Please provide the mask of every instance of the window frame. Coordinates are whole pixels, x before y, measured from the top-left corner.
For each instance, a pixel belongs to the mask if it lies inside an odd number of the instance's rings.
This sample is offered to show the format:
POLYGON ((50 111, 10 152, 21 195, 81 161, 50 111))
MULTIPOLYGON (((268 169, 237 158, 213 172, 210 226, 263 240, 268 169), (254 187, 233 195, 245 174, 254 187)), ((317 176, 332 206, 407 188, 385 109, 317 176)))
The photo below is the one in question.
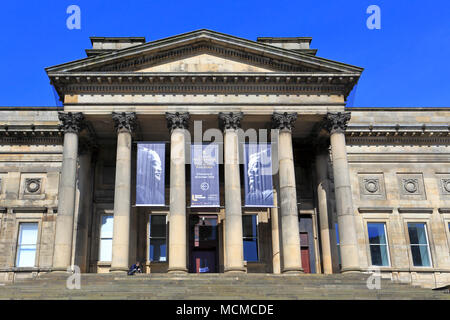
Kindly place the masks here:
MULTIPOLYGON (((421 220, 407 220, 406 222, 405 220, 406 226, 406 232, 408 241, 410 260, 410 264, 412 268, 422 268, 420 269, 427 268, 433 268, 433 262, 431 250, 431 246, 428 227, 429 223, 427 221, 421 220), (417 224, 419 223, 424 225, 425 237, 426 237, 428 258, 430 262, 430 266, 418 266, 414 265, 414 261, 412 255, 412 247, 411 240, 409 234, 409 226, 407 226, 411 223, 413 224, 417 224)), ((419 244, 414 244, 416 246, 422 246, 419 244)))
POLYGON ((114 227, 114 214, 106 213, 104 213, 100 215, 100 221, 99 236, 98 255, 98 260, 99 262, 108 263, 112 262, 112 250, 111 253, 111 260, 101 260, 102 248, 102 240, 107 239, 111 239, 111 243, 113 241, 114 227), (111 237, 112 238, 104 238, 102 237, 103 217, 112 217, 113 221, 113 233, 111 237))
POLYGON ((366 220, 366 230, 365 228, 367 243, 367 249, 368 254, 369 264, 372 267, 384 268, 388 268, 392 267, 392 264, 390 256, 390 247, 388 233, 388 221, 382 220, 366 220), (377 246, 375 245, 382 246, 381 244, 372 244, 370 243, 369 232, 369 224, 383 224, 384 228, 384 235, 386 240, 386 244, 385 245, 387 250, 388 264, 389 265, 373 265, 371 250, 370 250, 372 245, 377 246))
POLYGON ((27 268, 34 268, 38 267, 39 263, 39 247, 40 241, 41 227, 40 220, 34 220, 36 219, 29 220, 23 219, 19 219, 17 222, 17 229, 16 238, 15 240, 16 246, 14 264, 15 267, 20 269, 27 268), (20 266, 18 265, 18 261, 20 250, 21 243, 20 245, 19 243, 20 239, 21 225, 23 225, 24 224, 33 224, 37 225, 37 234, 35 246, 35 253, 34 262, 33 266, 20 266))
POLYGON ((169 254, 168 235, 168 214, 166 213, 161 213, 157 212, 159 213, 152 213, 148 214, 147 225, 147 241, 146 239, 147 246, 146 255, 146 259, 148 263, 168 263, 169 254), (159 240, 163 239, 165 240, 166 250, 166 259, 165 261, 157 260, 159 261, 151 260, 150 259, 151 238, 155 239, 159 239, 159 240), (152 237, 150 232, 151 228, 151 217, 153 216, 164 216, 165 218, 165 237, 152 237))
MULTIPOLYGON (((249 261, 245 260, 244 247, 243 245, 243 253, 244 261, 248 263, 256 263, 261 262, 260 251, 260 247, 259 238, 260 234, 259 229, 259 214, 257 213, 245 213, 241 216, 243 220, 245 216, 254 216, 256 217, 255 221, 256 225, 256 236, 254 237, 245 237, 243 233, 242 236, 243 244, 245 239, 256 239, 256 245, 257 249, 256 252, 257 256, 257 260, 253 261, 249 261)), ((242 221, 242 225, 244 228, 244 221, 242 221)))

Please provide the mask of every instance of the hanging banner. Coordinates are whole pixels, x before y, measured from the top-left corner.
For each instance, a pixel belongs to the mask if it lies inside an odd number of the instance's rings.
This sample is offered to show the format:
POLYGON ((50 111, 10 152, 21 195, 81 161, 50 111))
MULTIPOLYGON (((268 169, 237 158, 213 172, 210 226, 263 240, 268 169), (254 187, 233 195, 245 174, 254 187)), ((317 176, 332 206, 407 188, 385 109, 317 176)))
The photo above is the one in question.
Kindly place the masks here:
POLYGON ((217 144, 193 144, 191 147, 191 207, 219 207, 220 205, 219 178, 218 163, 219 150, 217 144))
POLYGON ((271 144, 244 144, 244 163, 245 197, 245 206, 254 207, 273 207, 273 194, 272 171, 271 144))
POLYGON ((136 191, 136 206, 165 206, 165 143, 149 143, 139 142, 137 145, 137 168, 136 191))

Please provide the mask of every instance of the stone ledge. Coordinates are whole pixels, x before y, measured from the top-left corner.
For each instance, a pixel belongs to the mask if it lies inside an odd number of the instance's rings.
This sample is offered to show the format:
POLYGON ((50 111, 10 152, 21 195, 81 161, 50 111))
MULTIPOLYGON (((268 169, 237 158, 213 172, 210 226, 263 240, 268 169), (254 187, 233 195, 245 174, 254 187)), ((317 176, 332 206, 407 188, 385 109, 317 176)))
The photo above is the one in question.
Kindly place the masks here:
POLYGON ((450 208, 439 208, 438 211, 439 213, 444 214, 449 214, 450 212, 450 208))
POLYGON ((422 207, 411 208, 399 207, 398 210, 399 213, 406 213, 431 214, 433 213, 433 208, 420 208, 422 207))
POLYGON ((391 207, 359 207, 358 209, 359 213, 385 213, 390 214, 393 212, 393 208, 391 207))

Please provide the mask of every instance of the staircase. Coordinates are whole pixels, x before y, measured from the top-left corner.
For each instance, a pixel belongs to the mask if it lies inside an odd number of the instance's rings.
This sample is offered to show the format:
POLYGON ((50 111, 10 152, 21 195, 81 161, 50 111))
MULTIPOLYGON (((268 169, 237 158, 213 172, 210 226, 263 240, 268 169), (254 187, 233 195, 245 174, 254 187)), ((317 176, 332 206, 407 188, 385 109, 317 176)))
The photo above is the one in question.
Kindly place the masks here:
POLYGON ((11 284, 0 285, 0 299, 81 299, 85 300, 102 299, 152 299, 165 300, 169 299, 210 300, 215 299, 224 300, 245 299, 249 300, 304 299, 431 299, 450 299, 450 294, 440 291, 435 291, 405 284, 394 283, 386 279, 381 279, 381 289, 367 289, 368 274, 335 274, 331 275, 315 274, 291 275, 257 274, 188 274, 184 275, 166 274, 141 274, 130 276, 119 274, 81 274, 81 288, 69 290, 65 285, 69 274, 53 274, 47 273, 33 279, 19 280, 11 284))

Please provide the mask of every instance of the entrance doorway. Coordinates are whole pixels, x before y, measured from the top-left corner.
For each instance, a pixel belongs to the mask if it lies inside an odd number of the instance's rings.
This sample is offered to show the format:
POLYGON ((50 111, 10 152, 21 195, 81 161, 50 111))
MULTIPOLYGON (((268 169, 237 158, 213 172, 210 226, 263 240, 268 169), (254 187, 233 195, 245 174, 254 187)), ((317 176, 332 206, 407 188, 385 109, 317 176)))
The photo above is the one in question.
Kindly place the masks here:
POLYGON ((218 238, 217 215, 205 215, 191 214, 189 220, 189 256, 190 254, 189 272, 194 273, 218 273, 218 238))

